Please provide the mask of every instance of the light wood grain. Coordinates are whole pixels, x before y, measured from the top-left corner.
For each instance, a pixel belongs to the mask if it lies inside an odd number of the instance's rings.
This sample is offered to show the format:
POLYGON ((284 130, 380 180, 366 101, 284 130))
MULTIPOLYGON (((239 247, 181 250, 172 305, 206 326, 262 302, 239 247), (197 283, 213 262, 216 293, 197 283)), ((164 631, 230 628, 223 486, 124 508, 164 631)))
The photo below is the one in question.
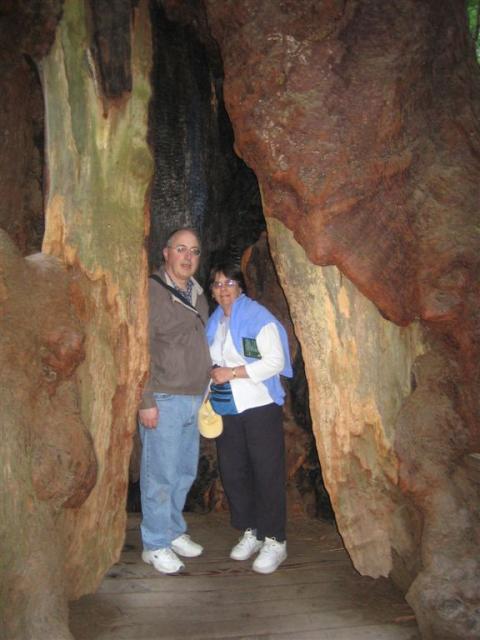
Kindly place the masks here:
POLYGON ((124 552, 120 561, 109 571, 97 593, 83 598, 71 604, 71 627, 76 640, 167 640, 186 639, 203 640, 229 638, 243 639, 348 640, 418 640, 419 636, 412 611, 388 579, 374 580, 360 575, 355 571, 335 529, 331 524, 298 518, 288 524, 288 559, 273 575, 258 575, 251 570, 251 561, 236 562, 229 559, 229 551, 239 535, 229 526, 227 514, 187 515, 191 536, 206 546, 202 557, 185 560, 186 572, 176 576, 162 575, 140 560, 139 516, 129 516, 124 552))

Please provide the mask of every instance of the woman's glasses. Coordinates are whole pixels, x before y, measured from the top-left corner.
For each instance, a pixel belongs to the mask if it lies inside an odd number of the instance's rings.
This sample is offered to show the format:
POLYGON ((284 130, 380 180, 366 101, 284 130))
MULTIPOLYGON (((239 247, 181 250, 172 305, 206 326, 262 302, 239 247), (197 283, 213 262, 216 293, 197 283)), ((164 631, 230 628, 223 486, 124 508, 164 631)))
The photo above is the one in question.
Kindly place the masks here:
POLYGON ((229 279, 230 280, 220 281, 215 281, 212 283, 212 287, 218 289, 225 287, 231 288, 238 284, 235 280, 229 279))

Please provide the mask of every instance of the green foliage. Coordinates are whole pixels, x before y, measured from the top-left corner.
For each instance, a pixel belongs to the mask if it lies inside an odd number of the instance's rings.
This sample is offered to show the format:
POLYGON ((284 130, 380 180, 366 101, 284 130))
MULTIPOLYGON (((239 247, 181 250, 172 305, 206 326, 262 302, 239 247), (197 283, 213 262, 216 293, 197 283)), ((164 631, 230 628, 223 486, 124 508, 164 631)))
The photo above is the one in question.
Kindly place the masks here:
POLYGON ((477 59, 480 64, 480 0, 466 0, 466 7, 470 30, 476 46, 477 59))

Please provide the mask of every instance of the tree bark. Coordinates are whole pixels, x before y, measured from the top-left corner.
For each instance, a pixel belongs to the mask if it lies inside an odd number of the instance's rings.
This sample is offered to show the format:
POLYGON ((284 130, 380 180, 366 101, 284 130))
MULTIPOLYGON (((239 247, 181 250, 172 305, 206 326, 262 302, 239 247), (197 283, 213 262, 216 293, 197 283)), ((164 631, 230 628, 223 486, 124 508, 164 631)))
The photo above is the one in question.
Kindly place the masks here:
POLYGON ((206 0, 209 23, 221 49, 225 70, 225 102, 234 126, 236 150, 258 176, 272 251, 288 299, 305 359, 312 414, 321 461, 341 532, 356 567, 374 576, 390 571, 408 592, 426 638, 473 638, 480 633, 480 619, 473 603, 479 601, 478 558, 471 544, 472 532, 478 529, 478 489, 465 468, 464 455, 480 448, 480 340, 480 231, 479 222, 480 182, 480 79, 462 2, 430 0, 354 0, 263 2, 206 0), (382 336, 390 331, 381 321, 356 316, 365 305, 346 281, 345 276, 386 318, 403 327, 420 319, 427 332, 426 354, 413 366, 418 347, 406 352, 399 341, 382 367, 382 336), (394 392, 386 406, 380 389, 386 379, 394 392), (458 533, 447 513, 464 513, 458 533), (345 358, 350 341, 354 352, 350 362, 345 358), (343 275, 324 270, 334 264, 343 275), (462 567, 453 580, 452 566, 462 567), (356 402, 339 402, 353 396, 356 402), (413 384, 408 397, 410 372, 413 384))
MULTIPOLYGON (((1 234, 0 299, 2 436, 4 461, 0 486, 2 511, 1 550, 2 595, 0 599, 5 636, 10 639, 69 639, 67 601, 95 590, 108 568, 119 558, 125 534, 128 469, 139 391, 147 370, 146 327, 147 260, 144 245, 148 228, 147 203, 153 163, 147 141, 151 43, 148 2, 142 0, 132 9, 128 0, 130 23, 126 34, 132 54, 121 69, 131 69, 131 82, 113 96, 104 96, 93 48, 92 20, 87 0, 66 0, 53 45, 39 64, 46 108, 46 228, 42 253, 25 260, 17 253, 5 235, 1 234)), ((103 41, 102 55, 107 55, 108 42, 103 41)))
POLYGON ((67 265, 86 277, 81 290, 87 301, 79 311, 84 324, 86 358, 79 371, 82 418, 92 435, 99 471, 95 488, 81 508, 64 511, 59 522, 66 544, 65 564, 69 597, 75 598, 94 589, 108 568, 119 556, 125 532, 125 503, 132 435, 135 429, 139 386, 146 372, 146 257, 143 245, 147 225, 146 196, 152 173, 151 155, 146 142, 151 55, 150 28, 147 2, 141 2, 132 14, 131 28, 132 48, 132 91, 110 100, 103 96, 90 49, 91 35, 87 29, 87 6, 85 2, 70 0, 66 2, 54 46, 40 66, 46 103, 48 184, 44 252, 58 257, 67 265))

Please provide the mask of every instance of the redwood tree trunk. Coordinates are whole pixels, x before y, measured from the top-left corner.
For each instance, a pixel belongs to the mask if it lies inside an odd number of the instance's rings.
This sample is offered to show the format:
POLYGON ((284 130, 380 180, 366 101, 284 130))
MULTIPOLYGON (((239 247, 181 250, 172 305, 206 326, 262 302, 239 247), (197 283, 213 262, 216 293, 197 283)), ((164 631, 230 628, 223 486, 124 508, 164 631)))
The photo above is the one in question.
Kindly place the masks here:
MULTIPOLYGON (((82 418, 91 433, 98 462, 98 478, 94 489, 80 509, 65 510, 59 523, 66 542, 65 564, 69 597, 76 597, 95 588, 107 568, 118 558, 123 542, 126 521, 125 502, 131 439, 134 430, 139 387, 146 370, 146 257, 144 249, 146 222, 146 197, 152 173, 152 159, 147 143, 148 101, 150 93, 149 78, 151 51, 148 3, 142 0, 130 16, 131 28, 122 36, 131 38, 131 56, 128 50, 126 64, 131 71, 131 84, 122 68, 119 94, 112 98, 102 82, 105 67, 97 64, 91 53, 93 35, 88 29, 88 2, 67 0, 52 51, 41 61, 41 75, 46 104, 48 190, 44 252, 58 257, 67 265, 85 276, 82 287, 85 303, 79 312, 84 323, 86 356, 79 373, 82 418)), ((112 57, 118 54, 110 42, 112 57)))
POLYGON ((464 2, 452 0, 352 0, 273 2, 205 0, 211 29, 221 48, 225 71, 225 101, 234 127, 237 150, 259 179, 273 254, 303 349, 320 459, 340 529, 355 564, 364 574, 392 574, 407 590, 426 638, 474 638, 480 634, 480 621, 475 602, 480 598, 478 576, 478 488, 469 475, 464 456, 479 450, 480 240, 479 212, 480 192, 480 76, 467 26, 464 2), (364 306, 361 293, 372 301, 384 317, 403 327, 420 319, 427 334, 427 343, 405 335, 384 343, 391 331, 364 306), (334 264, 342 273, 329 272, 334 264), (456 602, 455 613, 447 603, 456 602))
MULTIPOLYGON (((10 639, 65 640, 69 637, 67 600, 94 591, 110 566, 119 558, 125 534, 128 469, 139 391, 147 369, 146 330, 146 288, 147 262, 145 248, 148 189, 152 174, 152 161, 147 139, 151 57, 151 33, 147 0, 139 0, 133 9, 130 0, 115 0, 99 17, 86 0, 66 0, 52 47, 39 64, 46 108, 46 228, 42 253, 24 260, 4 234, 0 234, 0 332, 3 344, 0 352, 3 462, 0 502, 2 508, 0 565, 2 636, 10 639)), ((37 53, 39 58, 48 51, 48 46, 37 53)))

